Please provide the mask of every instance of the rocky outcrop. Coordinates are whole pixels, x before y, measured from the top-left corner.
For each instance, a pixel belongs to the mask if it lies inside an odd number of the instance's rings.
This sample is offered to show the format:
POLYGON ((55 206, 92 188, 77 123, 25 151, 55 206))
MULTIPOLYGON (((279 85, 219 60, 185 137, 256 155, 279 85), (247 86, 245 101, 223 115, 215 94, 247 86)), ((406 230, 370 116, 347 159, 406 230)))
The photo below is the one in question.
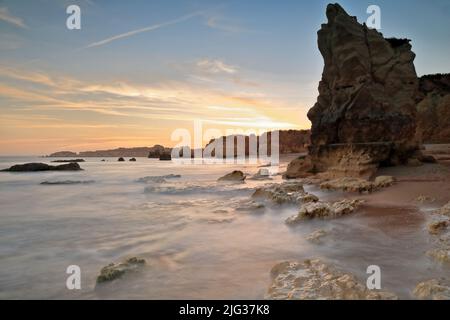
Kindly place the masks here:
POLYGON ((61 165, 56 166, 52 166, 47 164, 41 163, 26 163, 28 164, 16 165, 13 166, 8 169, 1 170, 1 171, 8 172, 28 172, 49 171, 78 171, 82 170, 78 163, 69 163, 61 165))
POLYGON ((130 272, 135 271, 146 264, 146 260, 134 257, 126 260, 126 261, 118 263, 112 263, 102 268, 97 278, 97 284, 101 284, 107 282, 115 280, 121 277, 125 274, 130 272))
POLYGON ((283 262, 274 266, 271 271, 272 282, 266 295, 266 299, 279 300, 396 300, 399 298, 395 294, 388 292, 377 290, 369 290, 365 285, 358 281, 354 275, 342 272, 318 259, 301 262, 283 262))
MULTIPOLYGON (((296 166, 304 172, 331 172, 338 176, 371 176, 380 165, 393 165, 404 163, 419 149, 414 139, 416 128, 416 101, 418 90, 418 80, 413 62, 415 57, 408 39, 385 39, 381 33, 358 23, 356 18, 348 15, 339 4, 329 4, 327 10, 328 24, 323 24, 318 34, 318 45, 325 64, 319 87, 319 96, 313 108, 307 114, 312 123, 310 154, 310 161, 297 162, 296 166)), ((290 169, 289 176, 295 175, 290 169)))

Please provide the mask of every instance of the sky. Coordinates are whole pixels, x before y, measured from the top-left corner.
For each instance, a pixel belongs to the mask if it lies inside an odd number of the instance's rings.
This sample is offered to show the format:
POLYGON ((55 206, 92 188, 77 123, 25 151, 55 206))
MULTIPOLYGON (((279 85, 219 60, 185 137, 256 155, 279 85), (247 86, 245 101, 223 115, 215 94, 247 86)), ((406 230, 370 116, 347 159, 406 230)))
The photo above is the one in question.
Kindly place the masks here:
MULTIPOLYGON (((192 130, 195 121, 201 121, 204 129, 213 128, 226 135, 226 129, 254 130, 305 129, 311 127, 306 115, 318 96, 317 89, 323 66, 323 60, 317 48, 317 32, 326 20, 325 11, 328 1, 222 0, 129 0, 0 0, 0 155, 41 155, 63 150, 80 151, 161 144, 171 147, 178 142, 170 140, 172 133, 179 128, 192 130), (66 7, 74 4, 81 8, 81 30, 69 30, 66 26, 66 7)), ((339 2, 349 14, 357 16, 360 22, 367 21, 367 6, 375 4, 381 8, 381 32, 387 37, 406 37, 412 39, 413 50, 417 55, 415 65, 419 75, 450 71, 450 0, 405 0, 387 1, 344 0, 339 2)))

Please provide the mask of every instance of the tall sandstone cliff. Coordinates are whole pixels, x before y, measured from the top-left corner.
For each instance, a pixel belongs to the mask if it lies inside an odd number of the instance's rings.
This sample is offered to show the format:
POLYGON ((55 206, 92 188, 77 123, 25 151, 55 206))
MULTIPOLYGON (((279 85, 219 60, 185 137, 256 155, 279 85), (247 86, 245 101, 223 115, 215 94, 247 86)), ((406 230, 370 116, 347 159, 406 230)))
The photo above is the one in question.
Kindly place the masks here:
POLYGON ((411 46, 408 39, 387 39, 379 32, 359 23, 355 17, 349 16, 339 4, 329 4, 326 13, 329 23, 323 24, 318 33, 318 45, 325 64, 319 87, 319 95, 317 102, 307 115, 312 123, 310 156, 296 160, 289 166, 286 176, 292 178, 307 176, 312 173, 325 172, 338 176, 371 176, 380 165, 401 164, 417 153, 418 145, 415 140, 416 122, 416 103, 419 85, 414 65, 415 54, 411 50, 411 46))

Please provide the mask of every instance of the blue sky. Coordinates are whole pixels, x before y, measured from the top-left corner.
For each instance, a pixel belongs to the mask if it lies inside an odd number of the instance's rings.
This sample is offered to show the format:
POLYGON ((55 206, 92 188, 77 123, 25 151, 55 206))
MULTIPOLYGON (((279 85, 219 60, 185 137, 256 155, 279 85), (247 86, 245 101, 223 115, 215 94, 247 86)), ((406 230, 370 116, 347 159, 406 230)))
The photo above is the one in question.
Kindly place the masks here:
MULTIPOLYGON (((0 109, 3 115, 0 121, 1 146, 3 154, 43 153, 61 149, 84 150, 106 147, 149 145, 156 143, 170 144, 170 134, 175 128, 190 127, 194 119, 202 119, 209 126, 256 128, 309 128, 306 111, 314 104, 323 63, 317 48, 317 31, 326 20, 325 9, 328 1, 258 1, 254 0, 214 1, 187 0, 183 1, 51 0, 33 0, 11 1, 0 1, 0 109), (81 30, 68 30, 65 25, 66 17, 65 9, 72 3, 81 7, 81 30), (147 27, 147 32, 132 32, 147 27)), ((348 0, 338 2, 361 22, 367 19, 366 8, 372 4, 380 5, 382 15, 382 31, 384 35, 410 38, 417 57, 415 62, 418 75, 450 71, 450 0, 421 1, 417 0, 375 1, 348 0)))

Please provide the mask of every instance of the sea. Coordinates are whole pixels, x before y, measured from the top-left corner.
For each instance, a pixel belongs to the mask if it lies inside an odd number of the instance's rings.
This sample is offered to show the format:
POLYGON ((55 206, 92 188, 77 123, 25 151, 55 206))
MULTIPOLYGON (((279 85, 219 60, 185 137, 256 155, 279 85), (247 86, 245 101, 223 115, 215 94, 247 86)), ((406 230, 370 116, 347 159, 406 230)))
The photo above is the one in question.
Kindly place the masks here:
MULTIPOLYGON (((431 274, 445 276, 445 272, 431 263, 424 253, 427 247, 427 235, 423 213, 406 208, 366 208, 353 215, 334 220, 305 222, 294 227, 285 224, 285 219, 298 213, 298 206, 268 204, 263 208, 252 208, 251 196, 257 187, 270 183, 282 183, 281 174, 273 175, 270 180, 247 180, 243 183, 219 183, 218 178, 235 170, 241 170, 250 177, 258 172, 260 164, 215 164, 179 163, 138 157, 136 162, 120 162, 113 158, 85 158, 86 162, 79 163, 83 170, 75 172, 43 172, 21 173, 0 172, 0 299, 263 299, 271 282, 270 270, 278 262, 320 258, 347 272, 354 273, 364 284, 368 276, 367 269, 371 264, 381 267, 383 290, 391 290, 407 300, 417 282, 425 280, 431 274), (109 283, 97 285, 95 280, 104 266, 125 260, 131 256, 146 259, 145 266, 109 283), (66 284, 68 277, 67 268, 74 265, 80 268, 81 289, 69 289, 66 284), (307 241, 307 236, 318 229, 325 229, 329 234, 321 245, 307 241)), ((16 164, 34 162, 50 163, 51 158, 25 157, 1 157, 0 170, 16 164)), ((312 186, 305 186, 306 190, 325 200, 336 196, 312 186)), ((281 162, 282 169, 288 164, 281 162)))

